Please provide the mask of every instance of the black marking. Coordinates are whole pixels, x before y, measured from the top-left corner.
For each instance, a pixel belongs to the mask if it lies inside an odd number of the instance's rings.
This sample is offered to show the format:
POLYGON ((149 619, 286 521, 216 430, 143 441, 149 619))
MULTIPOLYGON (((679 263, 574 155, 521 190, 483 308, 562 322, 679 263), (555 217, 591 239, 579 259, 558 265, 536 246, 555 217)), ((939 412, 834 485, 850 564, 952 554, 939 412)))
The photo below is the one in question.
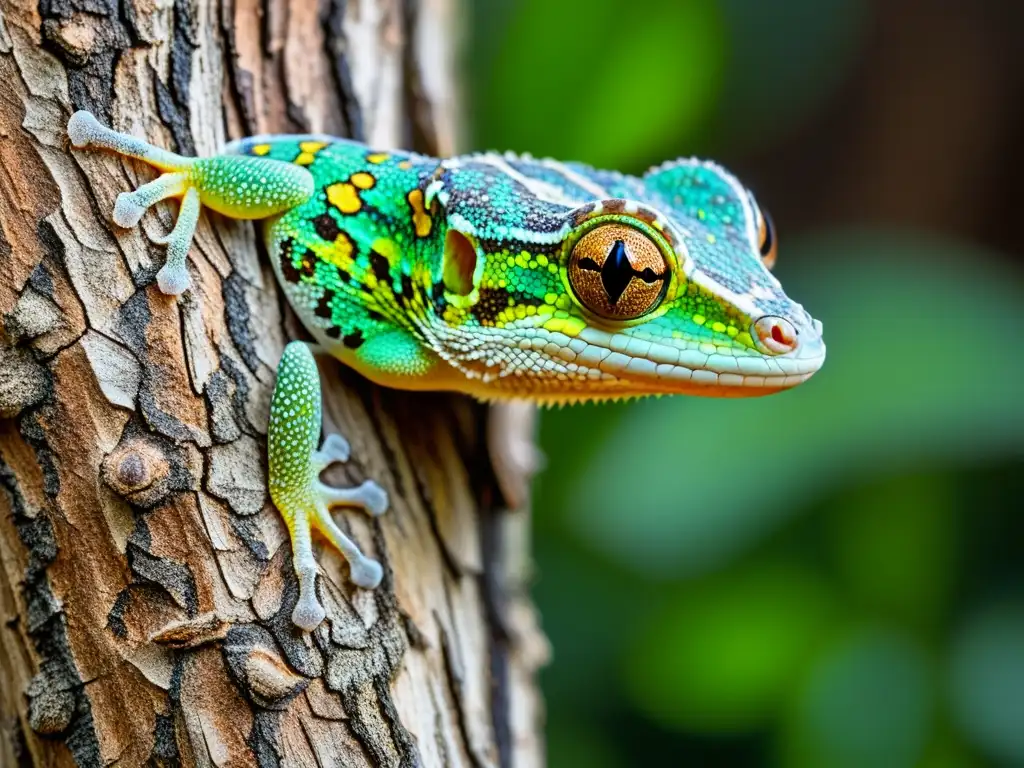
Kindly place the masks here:
POLYGON ((442 281, 433 285, 431 293, 431 299, 434 309, 435 314, 439 316, 442 315, 447 305, 447 300, 445 297, 445 287, 442 281))
POLYGON ((370 256, 370 260, 371 268, 377 280, 391 286, 390 265, 387 258, 376 251, 371 251, 370 256))
POLYGON ((365 339, 360 329, 357 329, 353 332, 342 337, 342 343, 347 347, 351 349, 357 349, 364 343, 365 339))
POLYGON ((332 325, 325 330, 325 334, 329 337, 334 339, 338 339, 341 335, 341 328, 335 325, 332 325))
POLYGON ((343 232, 329 211, 327 211, 311 220, 311 222, 318 236, 328 242, 332 242, 343 232))
POLYGON ((372 321, 379 322, 383 320, 383 316, 378 312, 371 309, 366 310, 368 319, 372 321))
POLYGON ((470 311, 482 325, 493 325, 498 315, 511 305, 518 306, 539 306, 543 304, 543 300, 528 295, 511 292, 503 288, 485 288, 480 289, 479 298, 470 311))
POLYGON ((292 259, 292 253, 295 246, 295 242, 293 238, 287 238, 281 242, 279 255, 281 271, 285 280, 290 283, 299 283, 301 274, 294 265, 292 259))
POLYGON ((326 319, 331 319, 333 314, 331 305, 335 295, 332 290, 325 290, 318 302, 314 312, 316 316, 326 319))
POLYGON ((413 298, 414 290, 410 275, 402 274, 401 279, 401 292, 403 297, 407 300, 413 298))
POLYGON ((316 264, 318 260, 314 252, 311 249, 307 248, 303 252, 300 264, 300 271, 302 276, 307 277, 313 277, 315 270, 316 264))
POLYGON ((502 288, 492 288, 484 287, 479 290, 479 298, 470 311, 482 325, 493 325, 498 314, 509 306, 510 292, 502 288))
POLYGON ((337 269, 339 279, 346 284, 352 282, 352 276, 347 270, 340 268, 337 269))

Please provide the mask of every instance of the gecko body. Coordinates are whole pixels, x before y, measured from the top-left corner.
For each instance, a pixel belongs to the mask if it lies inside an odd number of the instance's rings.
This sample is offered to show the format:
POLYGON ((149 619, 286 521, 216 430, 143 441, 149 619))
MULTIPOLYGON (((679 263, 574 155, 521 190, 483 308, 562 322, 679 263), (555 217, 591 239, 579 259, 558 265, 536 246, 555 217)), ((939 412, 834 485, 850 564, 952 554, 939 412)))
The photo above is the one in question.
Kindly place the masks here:
MULTIPOLYGON (((277 278, 297 314, 323 350, 379 384, 406 389, 454 390, 487 399, 520 398, 549 403, 675 393, 733 397, 769 394, 809 379, 825 359, 820 324, 787 296, 770 270, 778 247, 771 222, 748 189, 720 165, 698 159, 673 160, 638 178, 579 164, 487 153, 442 160, 326 136, 257 136, 234 142, 212 159, 182 158, 104 127, 86 112, 73 114, 68 129, 73 145, 105 148, 144 160, 164 172, 156 180, 118 197, 114 223, 133 227, 148 207, 167 197, 182 198, 180 215, 168 239, 168 260, 157 276, 161 291, 177 295, 188 288, 187 253, 202 205, 234 218, 265 219, 264 236, 277 278)), ((347 444, 333 435, 317 448, 321 426, 319 378, 308 348, 292 341, 282 358, 268 432, 271 495, 290 528, 301 595, 293 617, 302 628, 314 628, 324 617, 314 590, 316 567, 309 545, 310 530, 316 528, 347 556, 356 584, 375 587, 382 574, 337 529, 326 510, 338 502, 383 513, 387 497, 372 481, 349 491, 324 487, 317 475, 328 462, 347 458, 347 444)))

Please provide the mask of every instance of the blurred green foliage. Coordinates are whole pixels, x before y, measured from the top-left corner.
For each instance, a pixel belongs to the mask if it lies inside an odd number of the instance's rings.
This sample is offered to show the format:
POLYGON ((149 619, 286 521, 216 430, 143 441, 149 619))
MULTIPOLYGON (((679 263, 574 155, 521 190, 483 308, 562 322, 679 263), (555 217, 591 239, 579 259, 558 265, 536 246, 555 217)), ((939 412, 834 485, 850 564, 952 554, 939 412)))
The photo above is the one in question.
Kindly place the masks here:
MULTIPOLYGON (((1024 322, 1024 278, 1001 257, 969 242, 909 230, 824 226, 784 235, 778 275, 789 292, 824 323, 829 360, 809 384, 770 398, 735 401, 670 398, 545 412, 541 435, 549 466, 535 485, 535 527, 539 577, 536 594, 556 656, 544 675, 551 766, 705 765, 852 768, 1024 766, 1024 472, 1024 346, 1016 339, 1024 322)), ((668 157, 705 152, 723 159, 764 148, 825 106, 862 52, 867 9, 861 0, 635 0, 510 0, 473 5, 471 86, 476 147, 526 151, 635 172, 668 157)))

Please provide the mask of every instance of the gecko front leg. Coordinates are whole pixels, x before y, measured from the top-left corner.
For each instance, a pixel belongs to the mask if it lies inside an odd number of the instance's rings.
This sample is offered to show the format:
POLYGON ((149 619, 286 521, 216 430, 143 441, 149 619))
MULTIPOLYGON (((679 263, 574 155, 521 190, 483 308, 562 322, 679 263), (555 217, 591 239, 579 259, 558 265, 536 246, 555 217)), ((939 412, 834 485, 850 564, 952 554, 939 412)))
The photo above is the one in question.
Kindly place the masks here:
POLYGON ((316 529, 341 552, 350 565, 352 582, 369 590, 379 586, 384 571, 378 562, 363 555, 354 542, 341 531, 330 515, 329 508, 334 505, 360 506, 373 516, 384 514, 388 503, 386 492, 374 482, 368 481, 355 488, 343 489, 327 486, 319 480, 320 472, 331 463, 349 459, 349 445, 339 435, 329 435, 318 451, 317 442, 321 431, 322 409, 319 373, 310 346, 295 340, 286 346, 277 370, 277 380, 272 398, 268 433, 269 483, 272 500, 284 518, 291 536, 294 566, 299 582, 299 599, 292 615, 294 624, 307 631, 315 629, 326 615, 315 593, 317 566, 311 547, 311 533, 316 529))
POLYGON ((113 216, 114 222, 121 227, 135 227, 147 209, 159 201, 173 197, 181 198, 181 206, 175 226, 163 241, 167 246, 167 259, 157 276, 158 287, 164 294, 179 295, 189 287, 187 256, 202 204, 229 217, 240 219, 260 219, 284 212, 307 201, 314 192, 313 175, 303 167, 267 158, 227 155, 204 158, 184 157, 149 144, 133 136, 114 131, 102 125, 88 111, 77 111, 70 117, 67 128, 70 140, 76 148, 99 148, 141 160, 163 172, 161 176, 131 192, 120 193, 116 201, 113 216))

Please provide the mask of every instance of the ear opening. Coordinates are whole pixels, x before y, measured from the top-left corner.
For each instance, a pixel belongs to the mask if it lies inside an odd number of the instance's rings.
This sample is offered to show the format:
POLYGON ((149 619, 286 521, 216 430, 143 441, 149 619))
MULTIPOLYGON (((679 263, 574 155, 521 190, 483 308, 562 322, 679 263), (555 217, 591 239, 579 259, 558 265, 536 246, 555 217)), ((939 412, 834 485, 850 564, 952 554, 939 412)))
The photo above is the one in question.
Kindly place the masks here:
POLYGON ((453 228, 449 228, 446 234, 443 254, 442 279, 446 290, 451 294, 462 297, 469 296, 473 291, 478 258, 476 246, 467 235, 453 228))

